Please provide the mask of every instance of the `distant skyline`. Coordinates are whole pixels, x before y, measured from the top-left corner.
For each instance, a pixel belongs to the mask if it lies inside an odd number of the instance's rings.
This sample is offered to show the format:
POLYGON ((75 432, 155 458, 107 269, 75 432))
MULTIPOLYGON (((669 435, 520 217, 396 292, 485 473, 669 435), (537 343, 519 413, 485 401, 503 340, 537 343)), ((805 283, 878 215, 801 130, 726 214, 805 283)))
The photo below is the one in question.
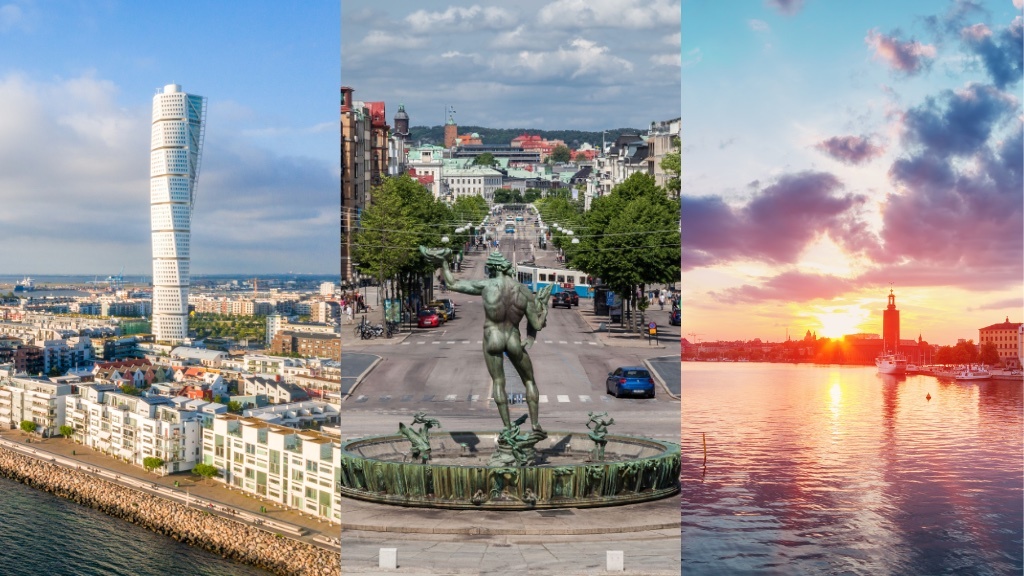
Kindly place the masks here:
POLYGON ((1022 192, 1022 0, 867 2, 770 1, 726 4, 684 0, 682 8, 682 114, 684 338, 784 340, 786 333, 801 338, 807 329, 831 337, 860 332, 879 333, 891 282, 901 314, 901 337, 951 345, 959 338, 978 339, 978 328, 1005 320, 1021 322, 1024 309, 1024 216, 1022 192))
POLYGON ((404 104, 412 126, 437 126, 446 122, 445 107, 454 106, 456 124, 504 128, 600 130, 623 127, 647 128, 652 122, 679 117, 680 26, 678 1, 662 0, 533 0, 495 5, 460 0, 437 4, 400 0, 384 2, 345 0, 342 15, 342 85, 353 87, 355 100, 386 102, 389 125, 400 104, 404 104))
POLYGON ((0 4, 0 104, 0 189, 4 190, 0 224, 6 249, 0 274, 117 274, 123 265, 125 276, 151 275, 149 188, 150 109, 154 93, 170 82, 209 99, 208 121, 192 233, 192 272, 196 274, 237 273, 336 273, 338 258, 338 128, 337 105, 339 3, 318 2, 289 5, 264 0, 239 5, 190 1, 172 3, 16 1, 0 4))

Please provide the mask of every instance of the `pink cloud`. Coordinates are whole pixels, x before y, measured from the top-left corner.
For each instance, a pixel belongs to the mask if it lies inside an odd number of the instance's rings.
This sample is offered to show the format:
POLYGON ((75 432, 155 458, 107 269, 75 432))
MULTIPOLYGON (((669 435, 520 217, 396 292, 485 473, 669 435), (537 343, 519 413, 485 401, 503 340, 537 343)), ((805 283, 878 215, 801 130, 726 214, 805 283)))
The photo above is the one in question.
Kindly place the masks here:
POLYGON ((923 44, 915 41, 901 41, 895 35, 887 35, 880 33, 876 30, 871 30, 865 39, 866 43, 873 48, 877 57, 885 62, 894 69, 908 75, 912 75, 924 70, 936 55, 935 46, 923 44))
POLYGON ((884 147, 873 145, 868 136, 836 136, 819 143, 816 148, 835 159, 848 164, 860 164, 865 163, 884 153, 884 147))

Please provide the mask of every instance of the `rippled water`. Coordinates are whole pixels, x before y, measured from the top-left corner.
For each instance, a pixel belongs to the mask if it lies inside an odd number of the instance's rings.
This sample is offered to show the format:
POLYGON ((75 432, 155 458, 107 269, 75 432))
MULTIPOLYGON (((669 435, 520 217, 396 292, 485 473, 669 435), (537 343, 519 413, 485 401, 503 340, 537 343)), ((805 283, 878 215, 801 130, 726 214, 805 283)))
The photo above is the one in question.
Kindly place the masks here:
POLYGON ((896 377, 876 375, 875 368, 748 363, 682 364, 682 573, 688 575, 719 574, 948 574, 999 575, 1024 573, 1024 457, 1021 382, 954 383, 923 376, 896 377), (705 467, 701 433, 707 433, 707 459, 705 467))
POLYGON ((225 559, 75 503, 0 477, 0 574, 7 576, 167 576, 190 575, 226 576, 266 576, 270 573, 225 559))

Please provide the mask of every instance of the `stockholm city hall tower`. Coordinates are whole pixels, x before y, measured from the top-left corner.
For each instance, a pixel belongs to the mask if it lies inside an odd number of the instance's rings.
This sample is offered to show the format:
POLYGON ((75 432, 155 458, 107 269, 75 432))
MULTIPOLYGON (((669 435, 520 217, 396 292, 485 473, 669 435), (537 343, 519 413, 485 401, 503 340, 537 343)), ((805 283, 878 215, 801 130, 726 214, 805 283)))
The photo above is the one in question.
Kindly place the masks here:
POLYGON ((894 353, 898 351, 900 340, 900 327, 899 312, 896 308, 895 301, 895 297, 892 289, 890 289, 887 308, 883 312, 883 353, 894 353))

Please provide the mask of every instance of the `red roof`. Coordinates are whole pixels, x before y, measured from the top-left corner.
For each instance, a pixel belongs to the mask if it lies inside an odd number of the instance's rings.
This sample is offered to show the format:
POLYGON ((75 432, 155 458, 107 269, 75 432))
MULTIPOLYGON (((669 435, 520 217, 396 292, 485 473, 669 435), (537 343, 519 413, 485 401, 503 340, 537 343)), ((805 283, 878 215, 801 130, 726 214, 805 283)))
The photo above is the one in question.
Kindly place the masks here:
POLYGON ((979 329, 980 330, 1018 330, 1022 323, 1010 323, 1007 317, 1004 323, 995 324, 979 329))

